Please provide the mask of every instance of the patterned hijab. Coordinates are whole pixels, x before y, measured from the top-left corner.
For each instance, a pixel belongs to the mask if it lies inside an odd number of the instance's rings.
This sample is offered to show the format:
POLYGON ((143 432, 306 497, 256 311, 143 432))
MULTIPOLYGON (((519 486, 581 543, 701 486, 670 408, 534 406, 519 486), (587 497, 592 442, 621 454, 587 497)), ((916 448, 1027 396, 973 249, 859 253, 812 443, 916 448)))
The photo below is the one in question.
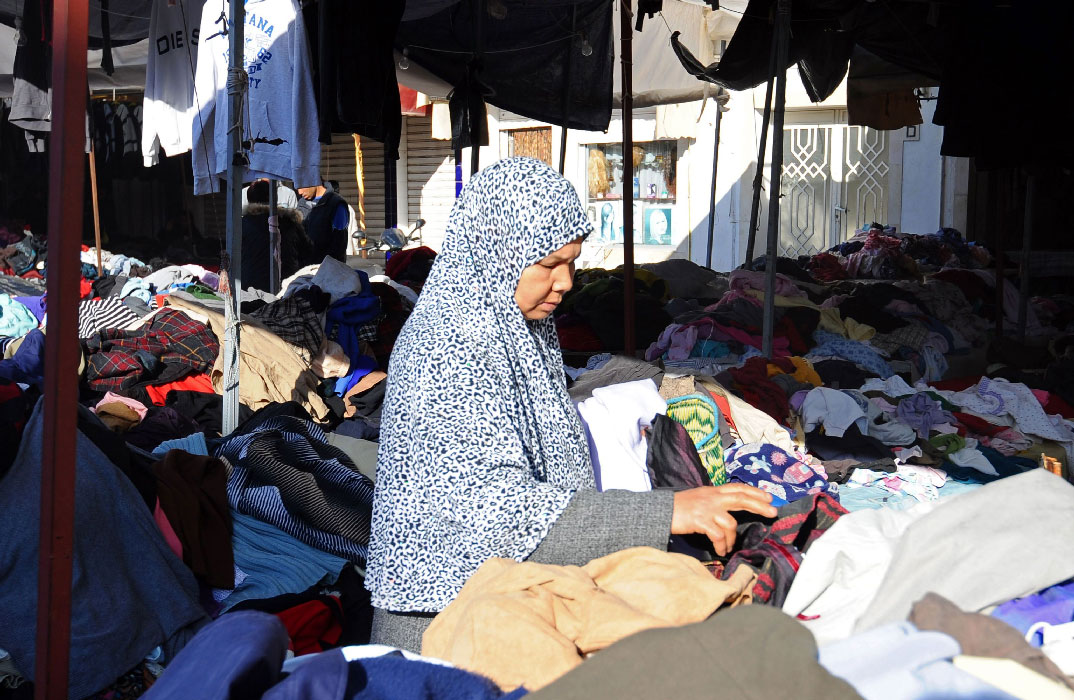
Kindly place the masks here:
POLYGON ((382 424, 367 582, 375 606, 394 611, 438 612, 453 600, 469 576, 486 560, 494 556, 522 560, 532 553, 578 489, 593 487, 593 474, 583 430, 566 390, 561 354, 553 319, 527 322, 513 298, 522 270, 592 230, 573 186, 541 160, 511 157, 486 168, 469 181, 452 210, 442 250, 391 356, 382 424))

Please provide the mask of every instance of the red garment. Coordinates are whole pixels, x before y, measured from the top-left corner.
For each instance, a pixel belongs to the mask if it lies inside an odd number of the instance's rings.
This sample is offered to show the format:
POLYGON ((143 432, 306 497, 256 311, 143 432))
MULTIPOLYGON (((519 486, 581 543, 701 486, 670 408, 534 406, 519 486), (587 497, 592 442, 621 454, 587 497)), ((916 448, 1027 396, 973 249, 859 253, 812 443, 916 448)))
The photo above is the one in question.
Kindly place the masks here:
POLYGON ((384 269, 386 275, 393 280, 399 282, 398 278, 412 263, 425 260, 430 260, 436 258, 436 252, 427 246, 403 250, 393 254, 387 262, 384 269))
POLYGON ((820 253, 812 258, 809 265, 809 270, 814 279, 824 282, 828 282, 846 279, 848 278, 847 272, 837 257, 830 253, 820 253))
POLYGON ((943 380, 943 381, 930 382, 929 386, 942 391, 961 392, 977 384, 982 377, 980 376, 973 376, 971 377, 966 377, 943 380))
POLYGON ((982 418, 969 414, 957 412, 952 412, 955 419, 973 433, 991 437, 1006 429, 1008 426, 996 425, 982 418))
POLYGON ((204 393, 215 393, 210 376, 206 374, 196 374, 184 378, 180 380, 156 386, 149 386, 145 387, 147 394, 154 404, 158 406, 166 406, 166 397, 172 391, 194 391, 204 393))
POLYGON ((323 599, 312 600, 275 614, 286 626, 291 642, 291 647, 296 656, 321 652, 337 645, 342 635, 342 627, 341 623, 342 609, 337 599, 328 596, 328 603, 323 599))
POLYGON ((93 283, 89 281, 84 278, 80 278, 80 298, 84 299, 91 298, 93 291, 93 283))
POLYGON ((37 269, 31 270, 21 275, 22 279, 44 279, 44 277, 37 269))
POLYGON ((583 323, 576 323, 567 325, 557 325, 557 332, 562 350, 582 352, 593 351, 598 352, 604 349, 599 338, 591 328, 583 323))
MULTIPOLYGON (((763 357, 751 357, 742 367, 728 370, 735 383, 736 393, 749 403, 774 418, 779 424, 785 424, 789 411, 789 399, 780 386, 770 380, 767 373, 769 360, 763 357)), ((788 362, 792 372, 796 369, 788 362)))
POLYGON ((81 252, 88 252, 89 250, 89 246, 84 244, 82 245, 81 246, 81 252))
POLYGON ((737 432, 737 428, 734 422, 730 407, 729 400, 724 396, 715 392, 709 392, 712 398, 721 412, 723 417, 731 429, 737 432))
POLYGON ((1074 408, 1056 393, 1051 393, 1044 407, 1045 412, 1049 415, 1053 415, 1057 414, 1068 420, 1074 420, 1074 408))

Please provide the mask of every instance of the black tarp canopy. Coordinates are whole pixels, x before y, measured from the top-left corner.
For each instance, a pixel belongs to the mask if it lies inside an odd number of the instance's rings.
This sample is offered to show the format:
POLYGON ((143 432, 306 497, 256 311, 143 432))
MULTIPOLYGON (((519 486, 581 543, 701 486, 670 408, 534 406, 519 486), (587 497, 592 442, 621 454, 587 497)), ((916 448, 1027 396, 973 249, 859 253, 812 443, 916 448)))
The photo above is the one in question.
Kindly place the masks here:
MULTIPOLYGON (((1064 133, 1070 122, 1074 76, 1074 54, 1069 49, 1070 33, 1074 26, 1074 2, 1045 0, 964 0, 960 2, 930 2, 919 0, 792 0, 789 56, 785 68, 797 64, 804 87, 812 100, 819 102, 831 94, 849 72, 848 93, 869 94, 939 85, 935 123, 945 127, 942 155, 976 158, 977 168, 1023 166, 1069 165, 1074 149, 1064 133)), ((734 90, 749 89, 768 80, 769 51, 773 41, 776 0, 752 0, 720 62, 706 67, 676 41, 672 41, 683 67, 698 78, 734 90)))

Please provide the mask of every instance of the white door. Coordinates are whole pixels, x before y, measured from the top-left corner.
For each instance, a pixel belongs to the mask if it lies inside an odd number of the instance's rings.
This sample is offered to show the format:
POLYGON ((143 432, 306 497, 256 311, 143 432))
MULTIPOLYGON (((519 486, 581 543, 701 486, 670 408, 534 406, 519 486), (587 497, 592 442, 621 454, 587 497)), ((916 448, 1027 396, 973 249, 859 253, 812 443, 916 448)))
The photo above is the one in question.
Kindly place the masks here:
POLYGON ((885 225, 889 205, 890 141, 888 133, 866 127, 846 125, 846 111, 804 110, 787 113, 784 131, 784 166, 782 171, 780 217, 780 254, 792 257, 814 254, 846 240, 858 229, 875 221, 885 225))

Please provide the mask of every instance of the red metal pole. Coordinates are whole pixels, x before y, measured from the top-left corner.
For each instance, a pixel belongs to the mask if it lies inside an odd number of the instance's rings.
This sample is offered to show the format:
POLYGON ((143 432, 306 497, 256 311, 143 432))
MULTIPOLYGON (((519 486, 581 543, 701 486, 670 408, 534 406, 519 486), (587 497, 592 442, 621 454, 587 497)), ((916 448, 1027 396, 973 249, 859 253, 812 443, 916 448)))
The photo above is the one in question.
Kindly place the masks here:
POLYGON ((75 474, 78 380, 77 316, 80 274, 79 251, 82 237, 85 160, 85 132, 87 80, 88 0, 53 0, 52 125, 50 143, 48 239, 50 253, 47 276, 49 307, 48 331, 45 344, 44 441, 42 448, 42 469, 35 683, 36 700, 66 700, 68 687, 73 536, 75 500, 75 474))
POLYGON ((633 357, 636 348, 635 327, 635 313, 633 213, 633 183, 634 177, 633 158, 632 109, 632 48, 633 16, 629 0, 620 0, 621 56, 622 79, 621 84, 621 113, 623 133, 623 176, 622 180, 623 194, 624 278, 624 353, 633 357))

